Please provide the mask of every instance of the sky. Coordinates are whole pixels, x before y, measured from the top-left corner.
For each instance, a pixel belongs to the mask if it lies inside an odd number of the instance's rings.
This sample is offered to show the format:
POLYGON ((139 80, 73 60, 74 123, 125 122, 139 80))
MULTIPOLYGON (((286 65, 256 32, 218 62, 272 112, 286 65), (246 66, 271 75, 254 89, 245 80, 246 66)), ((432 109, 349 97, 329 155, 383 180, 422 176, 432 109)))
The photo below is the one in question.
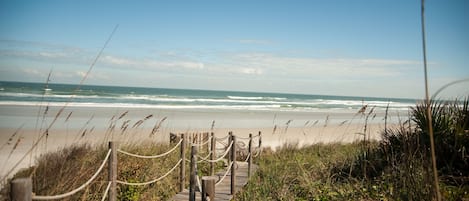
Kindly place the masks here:
MULTIPOLYGON (((322 0, 299 0, 279 1, 275 0, 225 1, 216 0, 186 1, 176 0, 142 1, 49 1, 0 0, 0 81, 46 82, 49 73, 51 82, 78 84, 88 70, 116 26, 117 28, 84 83, 95 85, 127 86, 268 92, 353 96, 408 98, 424 98, 424 80, 421 23, 421 5, 419 0, 322 0)), ((446 1, 426 0, 425 5, 425 20, 429 84, 431 93, 450 82, 469 78, 469 1, 461 0, 446 1)), ((441 93, 441 97, 459 97, 469 95, 469 82, 463 82, 449 87, 441 93)))

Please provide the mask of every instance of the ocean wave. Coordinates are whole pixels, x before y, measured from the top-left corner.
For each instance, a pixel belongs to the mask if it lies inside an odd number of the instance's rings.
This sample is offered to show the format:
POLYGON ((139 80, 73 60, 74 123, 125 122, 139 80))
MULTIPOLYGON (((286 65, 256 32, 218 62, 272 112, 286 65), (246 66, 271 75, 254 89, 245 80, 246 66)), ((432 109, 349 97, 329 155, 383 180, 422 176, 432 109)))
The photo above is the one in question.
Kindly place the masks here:
POLYGON ((227 96, 227 98, 235 100, 287 100, 287 98, 279 97, 254 97, 238 96, 227 96))
POLYGON ((360 108, 365 104, 370 107, 385 108, 389 106, 391 108, 408 108, 414 105, 415 103, 384 101, 339 100, 327 99, 291 99, 275 97, 241 97, 241 96, 201 97, 169 96, 165 94, 161 95, 149 95, 129 94, 117 95, 117 94, 101 96, 97 95, 46 94, 18 93, 5 92, 0 94, 0 101, 17 101, 21 102, 26 101, 60 102, 65 102, 69 101, 85 103, 123 104, 132 105, 132 104, 149 105, 174 105, 184 107, 196 107, 200 105, 211 105, 222 108, 225 106, 241 107, 262 107, 266 105, 279 105, 284 108, 309 110, 313 108, 325 109, 330 108, 355 109, 360 108))
POLYGON ((101 103, 79 102, 32 102, 10 101, 0 101, 0 106, 44 106, 61 107, 65 106, 72 107, 85 107, 108 108, 138 108, 161 109, 220 109, 243 110, 264 110, 277 109, 283 107, 280 105, 163 105, 141 104, 119 103, 101 103))
MULTIPOLYGON (((318 111, 341 112, 339 111, 350 112, 356 112, 358 107, 330 106, 320 106, 285 104, 258 104, 252 105, 214 104, 156 104, 134 103, 112 102, 99 103, 97 102, 43 102, 35 101, 37 102, 29 101, 0 101, 0 106, 52 106, 61 107, 65 106, 74 107, 84 107, 107 108, 132 108, 155 109, 198 109, 221 110, 236 110, 243 111, 241 110, 256 111, 294 111, 299 112, 318 111)), ((389 107, 394 110, 407 110, 409 107, 389 107)), ((385 108, 377 108, 377 110, 384 111, 385 108)))

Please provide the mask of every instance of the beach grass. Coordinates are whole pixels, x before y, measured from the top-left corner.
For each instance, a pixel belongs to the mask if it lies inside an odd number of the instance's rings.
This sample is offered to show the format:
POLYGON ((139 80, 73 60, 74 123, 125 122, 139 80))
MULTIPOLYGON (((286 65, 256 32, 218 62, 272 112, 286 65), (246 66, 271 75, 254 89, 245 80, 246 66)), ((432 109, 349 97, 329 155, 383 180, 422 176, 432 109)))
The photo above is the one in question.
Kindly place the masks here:
MULTIPOLYGON (((294 144, 286 144, 276 152, 267 152, 257 161, 260 167, 257 173, 251 180, 242 193, 236 196, 236 200, 386 200, 432 200, 435 196, 433 184, 430 152, 426 119, 425 102, 412 108, 411 121, 402 122, 399 128, 387 129, 382 131, 383 139, 379 141, 360 141, 349 144, 318 144, 300 148, 294 144)), ((467 148, 469 147, 469 120, 468 99, 461 101, 433 101, 431 106, 435 134, 437 165, 439 176, 440 192, 444 200, 469 200, 469 160, 467 148)))
MULTIPOLYGON (((91 146, 87 144, 81 144, 68 147, 56 152, 47 153, 38 158, 36 165, 18 172, 13 178, 21 178, 28 177, 32 178, 33 184, 33 192, 37 195, 55 195, 68 192, 78 187, 87 181, 96 171, 105 157, 108 150, 107 145, 95 146, 91 146)), ((153 159, 142 159, 120 154, 118 158, 118 180, 133 183, 150 181, 165 174, 178 163, 180 156, 178 150, 164 157, 153 159)), ((118 200, 168 200, 179 191, 179 168, 160 181, 148 185, 138 186, 118 185, 118 200)), ((101 200, 105 191, 108 181, 107 171, 102 171, 94 181, 82 191, 62 200, 101 200)), ((147 142, 142 142, 137 144, 125 144, 120 146, 121 149, 131 153, 136 153, 140 155, 152 155, 164 153, 175 146, 175 144, 167 144, 147 142)), ((199 172, 202 176, 209 174, 209 165, 203 163, 199 165, 199 172)), ((1 190, 2 198, 9 200, 9 187, 8 185, 1 190)), ((186 176, 189 175, 189 168, 186 162, 186 176)), ((219 163, 216 167, 218 171, 224 165, 219 163)), ((187 176, 185 185, 188 187, 189 177, 187 176)), ((190 154, 188 149, 186 155, 190 154)))

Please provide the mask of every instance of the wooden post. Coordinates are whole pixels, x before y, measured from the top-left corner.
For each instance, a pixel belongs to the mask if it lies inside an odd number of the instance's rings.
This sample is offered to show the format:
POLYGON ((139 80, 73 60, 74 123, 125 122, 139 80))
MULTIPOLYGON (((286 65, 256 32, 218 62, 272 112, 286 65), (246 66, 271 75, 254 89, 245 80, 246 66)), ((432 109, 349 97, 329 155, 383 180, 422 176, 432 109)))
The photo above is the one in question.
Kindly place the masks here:
POLYGON ((190 186, 189 197, 189 201, 195 201, 196 195, 195 188, 196 190, 197 176, 197 147, 193 145, 192 144, 191 151, 191 158, 190 177, 190 186))
POLYGON ((11 200, 14 201, 31 201, 32 199, 32 179, 30 178, 17 178, 19 179, 14 179, 11 183, 11 200))
POLYGON ((249 155, 248 162, 248 178, 249 178, 251 174, 252 158, 253 158, 252 153, 253 155, 252 148, 252 133, 250 133, 249 136, 248 152, 248 157, 249 155))
POLYGON ((231 136, 233 144, 231 151, 231 155, 232 161, 233 162, 231 168, 231 195, 234 195, 236 190, 236 186, 235 188, 236 182, 236 147, 236 136, 233 135, 231 136))
MULTIPOLYGON (((210 133, 206 132, 205 134, 204 132, 204 137, 203 141, 205 142, 209 140, 210 136, 211 136, 210 133)), ((207 152, 208 152, 212 149, 211 148, 207 142, 206 147, 207 152)))
MULTIPOLYGON (((198 135, 199 135, 198 139, 199 137, 199 144, 203 143, 203 137, 202 139, 203 133, 199 133, 198 135)), ((203 148, 202 149, 203 151, 203 148)))
MULTIPOLYGON (((232 141, 232 137, 233 135, 232 131, 229 132, 228 143, 228 147, 230 145, 232 141)), ((232 160, 231 155, 230 153, 227 157, 228 160, 227 161, 229 165, 232 160)))
POLYGON ((202 201, 209 201, 207 200, 214 201, 215 199, 215 185, 217 178, 216 176, 206 176, 202 177, 202 201), (208 197, 209 199, 206 198, 208 197))
MULTIPOLYGON (((212 131, 211 135, 211 139, 210 156, 210 160, 215 160, 216 152, 216 139, 214 134, 212 131)), ((215 164, 214 162, 210 162, 210 174, 212 177, 215 173, 215 164)))
POLYGON ((108 200, 111 201, 116 201, 117 195, 117 190, 116 192, 117 186, 117 147, 116 142, 110 141, 109 144, 109 149, 111 149, 111 152, 108 164, 108 181, 112 183, 111 184, 108 194, 108 200))
POLYGON ((179 191, 181 192, 184 190, 185 186, 185 165, 186 159, 185 155, 186 149, 186 139, 184 134, 180 134, 181 140, 182 140, 180 150, 180 158, 182 159, 181 162, 180 167, 179 184, 179 191))
POLYGON ((259 135, 258 148, 260 148, 259 151, 260 152, 259 155, 260 156, 262 152, 261 146, 262 144, 262 135, 260 130, 258 133, 259 135))

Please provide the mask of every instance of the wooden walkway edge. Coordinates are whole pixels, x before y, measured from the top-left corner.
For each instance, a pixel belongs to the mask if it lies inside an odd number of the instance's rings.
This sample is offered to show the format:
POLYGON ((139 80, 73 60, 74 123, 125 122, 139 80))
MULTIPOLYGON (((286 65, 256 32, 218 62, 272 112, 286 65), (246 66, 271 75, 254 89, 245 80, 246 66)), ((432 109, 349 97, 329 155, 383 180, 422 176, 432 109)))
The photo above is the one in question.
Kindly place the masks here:
MULTIPOLYGON (((231 189, 230 187, 231 181, 230 172, 219 185, 215 187, 215 201, 230 201, 234 196, 230 194, 231 189)), ((238 160, 237 165, 238 167, 236 171, 236 192, 240 191, 247 183, 249 178, 248 177, 248 162, 239 162, 238 160)), ((189 190, 185 188, 185 190, 175 195, 171 200, 176 201, 189 201, 189 190)), ((251 175, 254 175, 257 169, 257 165, 253 164, 252 166, 251 175)), ((196 200, 201 200, 201 192, 196 192, 196 200)), ((220 172, 214 175, 222 178, 225 172, 220 172)))

